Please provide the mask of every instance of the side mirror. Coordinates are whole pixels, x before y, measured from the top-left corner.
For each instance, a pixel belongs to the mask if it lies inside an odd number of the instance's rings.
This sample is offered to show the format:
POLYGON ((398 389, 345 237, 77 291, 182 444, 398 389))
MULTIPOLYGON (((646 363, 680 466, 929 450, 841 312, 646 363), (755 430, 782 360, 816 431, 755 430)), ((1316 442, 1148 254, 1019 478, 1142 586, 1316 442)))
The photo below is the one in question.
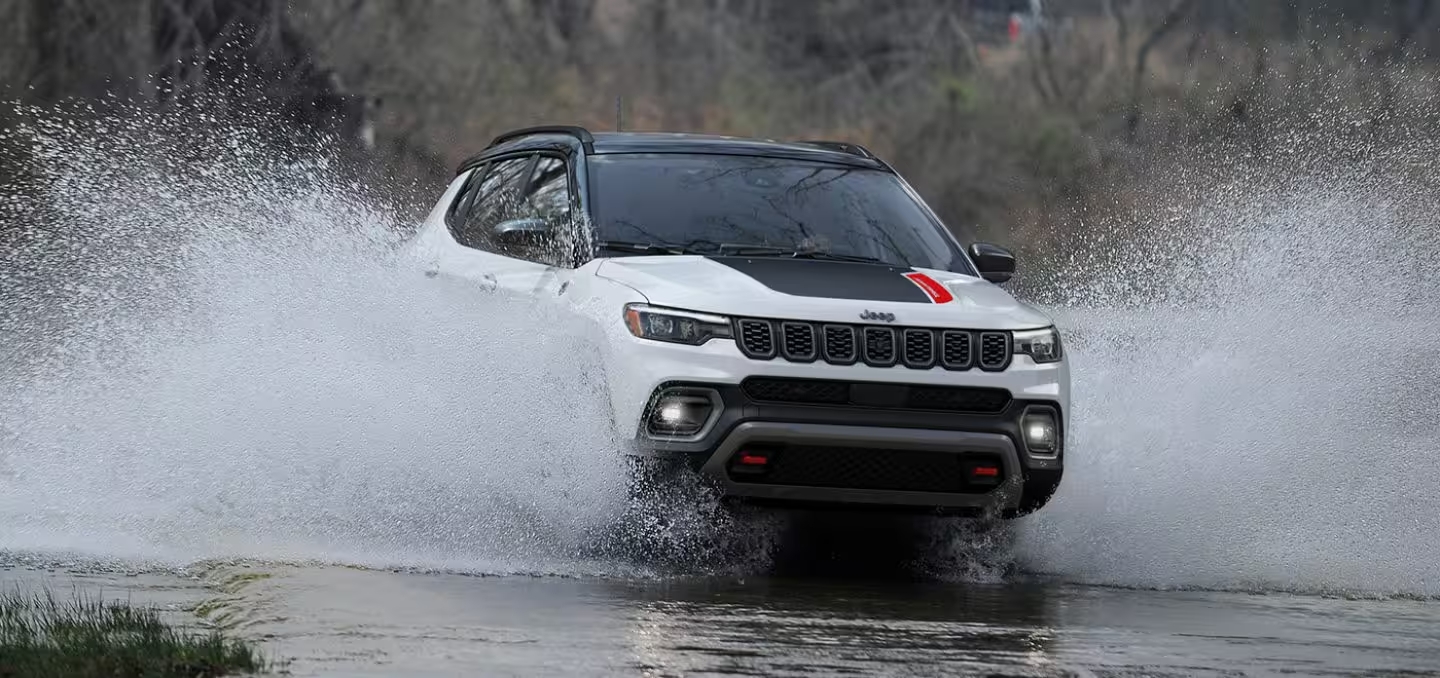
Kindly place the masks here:
POLYGON ((993 283, 999 284, 1009 281, 1013 276, 1016 266, 1015 257, 1010 251, 1002 247, 987 243, 975 243, 970 246, 969 252, 977 267, 982 278, 993 283))
POLYGON ((494 232, 495 241, 500 244, 525 247, 539 244, 545 241, 550 233, 550 226, 544 219, 537 217, 528 217, 503 221, 495 227, 494 232))

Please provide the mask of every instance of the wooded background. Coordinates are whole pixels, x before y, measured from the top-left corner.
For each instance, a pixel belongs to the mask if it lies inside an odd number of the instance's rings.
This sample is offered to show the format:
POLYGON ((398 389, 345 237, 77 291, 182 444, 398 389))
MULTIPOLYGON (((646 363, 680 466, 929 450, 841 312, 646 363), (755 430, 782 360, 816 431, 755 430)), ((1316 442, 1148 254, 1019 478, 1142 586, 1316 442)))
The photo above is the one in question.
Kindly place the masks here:
MULTIPOLYGON (((1264 158, 1283 155, 1298 131, 1380 137, 1432 126, 1436 117, 1437 19, 1433 0, 1048 0, 686 0, 82 0, 0 0, 0 99, 44 107, 82 100, 98 116, 112 104, 164 109, 196 104, 223 115, 259 111, 270 117, 275 138, 308 141, 354 162, 414 213, 425 210, 458 161, 504 129, 553 122, 614 129, 620 96, 625 129, 698 131, 782 138, 833 138, 863 143, 893 162, 961 233, 1040 251, 1085 236, 1078 216, 1144 202, 1143 177, 1218 145, 1264 158)), ((23 171, 24 149, 11 149, 0 178, 23 171)))

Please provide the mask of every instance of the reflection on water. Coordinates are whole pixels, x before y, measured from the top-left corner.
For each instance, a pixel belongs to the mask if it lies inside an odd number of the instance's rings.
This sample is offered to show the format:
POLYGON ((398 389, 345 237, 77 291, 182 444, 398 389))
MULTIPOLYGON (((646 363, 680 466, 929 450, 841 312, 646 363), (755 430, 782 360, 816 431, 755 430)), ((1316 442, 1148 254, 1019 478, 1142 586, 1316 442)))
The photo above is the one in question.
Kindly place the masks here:
POLYGON ((612 591, 629 602, 633 645, 639 667, 669 675, 707 673, 742 675, 867 674, 882 670, 888 675, 1064 675, 1053 657, 1055 602, 1043 588, 896 586, 881 588, 825 582, 762 580, 754 582, 694 582, 664 585, 615 586, 612 591))
MULTIPOLYGON (((1366 676, 1433 675, 1440 664, 1440 604, 1413 600, 1354 600, 1288 595, 1088 588, 1036 579, 995 585, 820 577, 639 580, 406 574, 341 567, 223 566, 204 573, 206 581, 244 582, 202 606, 237 632, 265 640, 267 652, 292 659, 291 675, 734 676, 894 675, 955 676, 1249 676, 1280 675, 1366 676)), ((182 589, 192 601, 194 584, 174 585, 152 576, 75 577, 41 570, 0 570, 0 587, 105 587, 108 594, 173 601, 182 589)))
POLYGON ((874 584, 765 580, 605 586, 610 595, 626 602, 637 665, 664 675, 840 675, 844 674, 1038 676, 1416 675, 1440 668, 1440 606, 1414 601, 1351 601, 1287 596, 1199 592, 1161 592, 1073 587, 1037 581, 1010 585, 874 584))

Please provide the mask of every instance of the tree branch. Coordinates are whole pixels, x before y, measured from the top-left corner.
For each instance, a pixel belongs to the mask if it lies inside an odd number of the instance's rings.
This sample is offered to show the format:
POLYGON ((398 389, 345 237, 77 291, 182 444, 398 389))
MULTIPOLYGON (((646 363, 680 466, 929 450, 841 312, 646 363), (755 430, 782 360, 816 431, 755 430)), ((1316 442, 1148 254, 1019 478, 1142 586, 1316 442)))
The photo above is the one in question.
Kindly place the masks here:
POLYGON ((1150 53, 1169 33, 1175 29, 1194 4, 1196 0, 1178 0, 1141 45, 1137 53, 1132 84, 1131 99, 1126 124, 1128 137, 1133 141, 1138 132, 1142 113, 1141 97, 1144 78, 1150 53))

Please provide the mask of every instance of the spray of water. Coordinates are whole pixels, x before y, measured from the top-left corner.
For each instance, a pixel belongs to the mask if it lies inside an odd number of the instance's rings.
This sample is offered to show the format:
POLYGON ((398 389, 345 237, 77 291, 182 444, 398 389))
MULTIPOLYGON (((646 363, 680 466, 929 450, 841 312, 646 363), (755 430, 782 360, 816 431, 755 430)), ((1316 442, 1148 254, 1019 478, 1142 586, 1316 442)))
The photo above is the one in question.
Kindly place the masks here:
POLYGON ((279 161, 243 127, 215 125, 203 148, 183 148, 153 128, 150 117, 99 124, 43 122, 11 130, 8 142, 34 149, 33 176, 25 185, 7 187, 6 226, 14 236, 2 271, 4 358, 0 363, 0 548, 13 551, 71 551, 86 555, 168 562, 235 556, 500 572, 577 572, 625 509, 625 490, 588 329, 553 309, 427 278, 394 253, 401 229, 395 217, 374 205, 368 191, 317 160, 279 161))
POLYGON ((1018 555, 1023 567, 1086 582, 1147 587, 1198 587, 1440 596, 1440 420, 1431 406, 1440 394, 1440 366, 1428 348, 1440 327, 1440 231, 1433 220, 1440 202, 1434 137, 1359 149, 1324 130, 1293 137, 1292 154, 1260 163, 1230 151, 1192 155, 1155 183, 1155 209, 1116 220, 1128 226, 1146 219, 1144 237, 1077 244, 1073 265, 1057 269, 1061 322, 1070 331, 1075 377, 1075 423, 1065 486, 1047 510, 1020 524, 1018 555), (1105 259, 1115 263, 1082 284, 1066 284, 1063 276, 1105 259))
MULTIPOLYGON (((690 492, 674 492, 665 509, 626 514, 621 468, 613 455, 588 330, 545 308, 438 284, 392 257, 397 220, 320 162, 279 162, 242 130, 216 124, 202 151, 180 154, 145 122, 103 129, 52 122, 9 131, 38 153, 37 175, 0 199, 4 219, 23 234, 5 246, 0 305, 0 548, 157 559, 245 556, 506 572, 617 572, 615 549, 637 542, 710 558, 707 530, 742 535, 740 551, 756 556, 770 550, 777 527, 717 522, 690 492)), ((1311 139, 1309 156, 1262 167, 1223 153, 1176 164, 1149 210, 1102 223, 1050 280, 1075 369, 1075 410, 1066 482, 1051 506, 1007 533, 935 524, 920 571, 990 581, 1012 565, 1077 581, 1134 586, 1331 590, 1440 595, 1440 510, 1435 493, 1439 364, 1429 353, 1440 303, 1433 144, 1415 143, 1338 162, 1325 139, 1311 139)))

